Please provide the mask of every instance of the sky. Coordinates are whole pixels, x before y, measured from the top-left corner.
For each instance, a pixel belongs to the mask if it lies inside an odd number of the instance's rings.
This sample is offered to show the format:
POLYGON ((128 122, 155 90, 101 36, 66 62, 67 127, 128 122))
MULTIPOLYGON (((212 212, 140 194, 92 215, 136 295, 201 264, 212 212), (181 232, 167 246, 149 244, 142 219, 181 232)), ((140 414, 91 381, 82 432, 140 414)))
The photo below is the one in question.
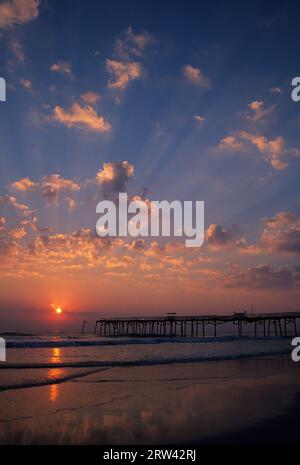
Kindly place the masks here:
POLYGON ((77 327, 83 318, 93 321, 98 317, 126 315, 163 315, 171 310, 180 314, 221 314, 254 308, 256 312, 279 311, 297 311, 300 292, 300 140, 300 104, 291 99, 291 80, 299 75, 300 7, 297 2, 255 1, 244 5, 228 1, 156 1, 2 0, 0 4, 0 76, 6 80, 7 100, 0 105, 0 329, 77 327), (201 248, 187 248, 181 238, 99 238, 95 232, 97 202, 126 191, 130 197, 147 200, 205 200, 205 242, 201 248), (60 315, 55 314, 56 306, 64 309, 60 315))

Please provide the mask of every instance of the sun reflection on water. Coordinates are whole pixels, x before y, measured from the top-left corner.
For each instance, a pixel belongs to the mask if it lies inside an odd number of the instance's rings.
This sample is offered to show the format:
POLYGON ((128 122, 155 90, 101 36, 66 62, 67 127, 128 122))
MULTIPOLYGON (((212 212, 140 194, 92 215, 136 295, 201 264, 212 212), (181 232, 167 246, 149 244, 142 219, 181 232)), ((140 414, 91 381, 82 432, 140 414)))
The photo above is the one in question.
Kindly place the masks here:
MULTIPOLYGON (((59 368, 50 368, 48 371, 48 379, 53 380, 53 384, 50 384, 49 389, 49 398, 50 402, 56 402, 59 396, 59 386, 60 385, 55 382, 56 381, 62 378, 65 374, 65 370, 62 368, 57 367, 59 368)), ((50 362, 54 364, 62 362, 62 357, 61 359, 62 354, 60 348, 52 348, 51 351, 50 362)))

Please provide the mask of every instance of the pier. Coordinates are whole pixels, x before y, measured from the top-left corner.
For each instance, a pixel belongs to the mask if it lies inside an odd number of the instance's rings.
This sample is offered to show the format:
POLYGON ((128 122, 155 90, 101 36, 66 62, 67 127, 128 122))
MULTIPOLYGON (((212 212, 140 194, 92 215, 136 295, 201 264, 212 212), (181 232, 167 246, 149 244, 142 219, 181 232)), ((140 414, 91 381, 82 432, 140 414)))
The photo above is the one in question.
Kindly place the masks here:
POLYGON ((245 312, 237 312, 231 315, 178 316, 175 314, 168 314, 167 316, 139 317, 104 318, 96 321, 94 329, 94 335, 110 337, 128 337, 132 336, 137 337, 186 337, 195 338, 216 337, 225 333, 220 334, 220 324, 224 328, 225 325, 230 326, 231 336, 237 335, 241 338, 243 335, 260 336, 297 336, 297 320, 300 319, 300 312, 278 313, 253 313, 249 314, 245 312))

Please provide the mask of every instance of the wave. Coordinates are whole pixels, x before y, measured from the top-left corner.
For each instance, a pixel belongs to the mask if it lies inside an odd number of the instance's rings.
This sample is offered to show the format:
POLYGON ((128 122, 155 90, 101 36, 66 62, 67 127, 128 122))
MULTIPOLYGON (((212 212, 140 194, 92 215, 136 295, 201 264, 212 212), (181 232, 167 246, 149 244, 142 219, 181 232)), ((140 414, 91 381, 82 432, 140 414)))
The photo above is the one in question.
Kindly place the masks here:
POLYGON ((142 338, 100 339, 88 339, 69 337, 61 339, 52 338, 48 339, 39 338, 33 339, 22 338, 18 339, 6 340, 6 347, 19 349, 26 348, 50 348, 73 347, 121 346, 128 345, 153 345, 169 343, 187 343, 191 344, 195 343, 199 344, 204 343, 210 343, 243 341, 251 340, 256 341, 266 341, 283 340, 287 338, 283 337, 265 337, 261 338, 245 337, 224 336, 222 337, 209 337, 201 339, 176 337, 150 338, 142 338))
MULTIPOLYGON (((0 382, 0 391, 15 389, 22 389, 61 383, 85 376, 95 372, 117 368, 124 368, 179 364, 190 364, 210 362, 237 361, 235 360, 266 358, 278 360, 278 357, 289 355, 291 350, 289 341, 283 338, 234 338, 214 338, 201 340, 181 339, 162 339, 142 340, 132 339, 128 340, 100 341, 91 340, 87 341, 89 346, 102 345, 117 345, 132 344, 131 348, 113 350, 98 349, 93 351, 86 350, 80 351, 79 359, 74 360, 74 355, 68 360, 69 355, 62 359, 49 361, 48 355, 37 349, 29 349, 35 352, 35 362, 31 352, 26 353, 26 359, 15 362, 6 362, 0 363, 0 375, 2 372, 2 382, 0 382), (135 344, 152 344, 149 348, 137 351, 135 344), (183 342, 191 344, 176 345, 170 344, 166 347, 166 343, 183 342), (157 343, 157 348, 153 348, 153 344, 157 343)), ((34 341, 43 343, 43 347, 52 347, 53 341, 34 341)), ((56 348, 58 342, 65 344, 67 340, 55 341, 56 348)), ((73 339, 67 346, 75 347, 73 339)))
POLYGON ((13 347, 17 349, 28 348, 19 360, 19 349, 14 356, 14 361, 0 363, 0 372, 3 380, 0 384, 0 390, 19 389, 66 382, 78 377, 83 377, 93 372, 120 367, 140 367, 164 365, 211 362, 231 361, 264 357, 276 357, 291 353, 290 341, 286 338, 274 337, 263 338, 245 337, 241 338, 233 337, 226 337, 198 339, 184 338, 123 338, 115 339, 87 338, 43 337, 12 339, 8 341, 8 347, 13 347), (98 348, 94 350, 65 350, 61 359, 49 359, 49 353, 38 348, 77 347, 85 346, 98 348), (143 349, 137 350, 137 345, 144 345, 143 349), (62 369, 61 372, 55 373, 54 369, 62 369))
POLYGON ((5 331, 7 332, 2 332, 1 335, 3 337, 9 337, 13 336, 20 337, 32 337, 36 335, 32 333, 15 332, 11 331, 5 331))
POLYGON ((86 370, 80 372, 64 374, 55 378, 49 377, 24 382, 0 385, 0 392, 11 390, 31 388, 62 383, 84 377, 97 372, 118 367, 139 367, 165 365, 188 363, 196 363, 238 360, 279 355, 286 355, 288 351, 273 351, 253 354, 227 355, 217 357, 211 356, 204 357, 172 358, 167 360, 163 359, 158 359, 137 361, 120 361, 116 362, 106 361, 97 361, 65 363, 52 363, 10 364, 0 365, 0 369, 29 369, 62 368, 81 368, 86 370))
POLYGON ((38 369, 61 368, 93 368, 112 367, 110 368, 119 367, 131 367, 161 365, 165 365, 181 363, 186 363, 215 361, 236 360, 247 358, 259 357, 263 356, 282 355, 291 353, 289 348, 282 348, 273 349, 268 351, 266 350, 256 350, 258 351, 239 354, 232 354, 199 356, 189 357, 182 356, 182 357, 150 359, 144 360, 114 361, 109 360, 103 361, 96 361, 64 362, 23 363, 5 363, 0 366, 0 370, 11 369, 38 369))
POLYGON ((60 384, 64 382, 69 381, 83 377, 103 370, 103 369, 99 370, 99 369, 94 370, 81 372, 79 373, 75 373, 59 376, 55 378, 46 378, 38 380, 34 380, 25 382, 15 383, 0 385, 0 392, 3 391, 22 389, 37 387, 55 384, 60 384))

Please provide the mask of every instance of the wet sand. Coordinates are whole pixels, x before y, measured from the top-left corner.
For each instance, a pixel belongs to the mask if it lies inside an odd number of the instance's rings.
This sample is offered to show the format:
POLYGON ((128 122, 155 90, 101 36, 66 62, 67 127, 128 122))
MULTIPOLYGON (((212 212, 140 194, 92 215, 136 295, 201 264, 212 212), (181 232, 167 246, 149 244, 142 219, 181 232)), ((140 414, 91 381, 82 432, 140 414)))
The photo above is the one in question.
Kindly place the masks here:
POLYGON ((297 443, 300 408, 300 364, 294 363, 285 355, 229 361, 190 363, 155 366, 128 367, 107 369, 57 384, 0 392, 0 444, 183 444, 260 444, 297 443))

